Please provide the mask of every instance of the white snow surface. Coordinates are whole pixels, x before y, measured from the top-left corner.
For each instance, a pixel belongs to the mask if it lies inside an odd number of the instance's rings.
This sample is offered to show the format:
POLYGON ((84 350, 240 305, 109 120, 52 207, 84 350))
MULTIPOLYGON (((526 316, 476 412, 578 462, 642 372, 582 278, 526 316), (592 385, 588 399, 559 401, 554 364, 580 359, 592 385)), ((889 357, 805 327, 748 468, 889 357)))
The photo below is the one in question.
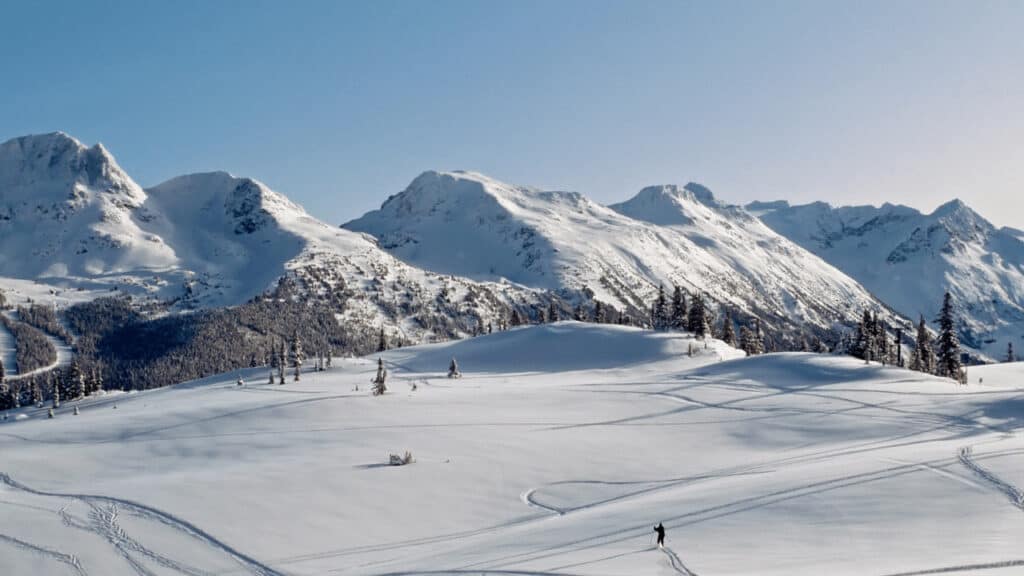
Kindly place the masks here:
POLYGON ((600 301, 647 311, 659 285, 680 285, 691 293, 706 292, 716 301, 758 315, 770 323, 790 321, 827 328, 842 320, 855 321, 865 308, 881 310, 884 317, 891 318, 882 304, 851 278, 775 232, 740 207, 722 204, 702 185, 648 187, 625 203, 605 207, 576 192, 545 191, 507 184, 474 172, 430 172, 418 176, 406 190, 389 198, 380 208, 342 226, 375 235, 381 246, 404 261, 432 271, 491 281, 504 279, 536 288, 592 291, 600 301))
POLYGON ((258 574, 785 575, 930 574, 991 568, 994 575, 1024 570, 1019 543, 1024 533, 1023 363, 971 369, 971 385, 840 357, 793 353, 748 358, 719 342, 628 328, 561 322, 449 343, 394 350, 383 355, 391 373, 389 394, 372 398, 368 390, 377 357, 335 361, 335 368, 283 385, 266 385, 264 370, 255 369, 142 393, 112 394, 62 406, 53 420, 31 407, 0 427, 0 574, 258 574), (405 467, 387 466, 388 454, 410 450, 417 461, 405 467), (662 521, 667 528, 666 550, 654 548, 652 527, 662 521), (465 375, 453 381, 443 377, 453 355, 465 375))
POLYGON ((1003 360, 1008 341, 1013 341, 1017 348, 1024 348, 1024 240, 1020 231, 1008 228, 998 229, 959 200, 952 200, 926 215, 910 207, 898 205, 833 207, 823 202, 794 206, 784 202, 758 203, 750 206, 768 226, 814 253, 854 278, 897 311, 913 319, 923 314, 928 321, 936 318, 946 290, 952 292, 962 324, 960 330, 964 343, 994 359, 1003 360))

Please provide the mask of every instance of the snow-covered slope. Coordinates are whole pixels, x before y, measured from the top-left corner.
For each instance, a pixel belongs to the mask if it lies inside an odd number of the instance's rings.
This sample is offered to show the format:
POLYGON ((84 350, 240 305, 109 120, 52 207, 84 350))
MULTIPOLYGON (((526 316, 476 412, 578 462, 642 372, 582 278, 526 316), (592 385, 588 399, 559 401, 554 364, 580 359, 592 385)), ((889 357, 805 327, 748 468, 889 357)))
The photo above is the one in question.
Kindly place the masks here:
POLYGON ((625 203, 605 207, 578 193, 544 191, 509 185, 472 172, 426 172, 414 180, 406 190, 388 199, 381 208, 344 225, 348 229, 367 232, 377 237, 381 246, 403 260, 430 270, 485 280, 507 279, 530 286, 574 292, 592 291, 597 299, 641 312, 648 309, 659 284, 678 284, 692 293, 704 291, 715 300, 760 317, 781 328, 804 323, 825 328, 838 321, 856 318, 864 308, 885 308, 852 279, 766 227, 740 207, 723 205, 700 185, 650 187, 625 203))
POLYGON ((21 409, 23 419, 0 422, 0 574, 140 575, 144 574, 369 575, 400 574, 654 576, 685 574, 789 576, 965 573, 1000 567, 992 574, 1017 574, 1023 567, 1021 384, 1024 364, 1002 366, 979 387, 841 357, 783 353, 744 359, 717 341, 687 358, 688 336, 617 327, 563 323, 387 353, 390 394, 373 398, 367 389, 377 358, 337 361, 329 372, 303 374, 302 382, 268 387, 261 372, 242 372, 249 384, 237 387, 237 372, 150 392, 108 395, 62 406, 51 421, 43 410, 21 409), (411 451, 417 462, 403 467, 387 466, 388 453, 411 451), (464 378, 451 381, 442 375, 452 355, 461 362, 464 378), (666 550, 654 547, 652 527, 662 521, 667 529, 666 550), (602 370, 587 366, 596 356, 605 363, 602 370))
POLYGON ((346 320, 396 327, 407 339, 419 340, 431 332, 462 333, 494 319, 511 302, 527 305, 545 302, 538 291, 507 284, 480 283, 425 272, 404 264, 378 248, 371 238, 318 221, 296 204, 257 181, 220 172, 182 176, 143 191, 100 144, 89 148, 64 133, 16 138, 0 145, 0 247, 0 287, 9 291, 8 300, 37 298, 45 291, 24 283, 25 279, 42 282, 52 295, 83 289, 90 296, 109 294, 111 289, 177 302, 179 308, 211 307, 238 304, 268 290, 284 275, 294 278, 313 296, 331 297, 334 304, 342 301, 346 320), (436 318, 446 318, 450 325, 439 328, 436 318))
POLYGON ((1018 230, 998 229, 959 200, 953 200, 927 215, 906 206, 887 204, 880 207, 860 206, 835 208, 825 203, 791 206, 783 202, 751 205, 768 226, 814 253, 859 281, 873 293, 900 312, 913 318, 923 313, 928 321, 936 317, 945 289, 951 290, 959 307, 964 343, 1000 360, 1010 339, 1020 347, 1024 337, 1024 243, 1018 230))

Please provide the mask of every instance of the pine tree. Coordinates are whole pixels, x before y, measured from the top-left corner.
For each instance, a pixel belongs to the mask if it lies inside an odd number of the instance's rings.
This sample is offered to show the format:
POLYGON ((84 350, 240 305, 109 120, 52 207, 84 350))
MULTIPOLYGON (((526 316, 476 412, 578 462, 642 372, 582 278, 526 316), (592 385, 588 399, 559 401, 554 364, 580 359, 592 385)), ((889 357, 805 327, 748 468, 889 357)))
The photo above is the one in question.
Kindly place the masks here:
POLYGON ((104 385, 103 381, 102 372, 98 366, 93 366, 92 373, 92 385, 93 389, 92 392, 94 394, 98 393, 104 389, 104 385))
POLYGON ((454 357, 452 356, 448 371, 448 378, 461 378, 461 373, 459 369, 458 365, 454 357))
POLYGON ((903 350, 902 344, 903 336, 903 328, 897 328, 895 337, 894 342, 894 346, 896 350, 896 363, 900 368, 904 367, 903 350))
POLYGON ((667 328, 669 319, 668 314, 668 310, 666 297, 663 285, 659 285, 658 291, 658 295, 654 303, 652 310, 652 327, 656 330, 663 330, 667 328))
POLYGON ((573 315, 573 319, 576 321, 581 322, 585 321, 583 308, 581 304, 577 304, 574 308, 573 315))
POLYGON ((928 373, 934 373, 935 367, 934 353, 932 349, 932 344, 931 337, 922 314, 919 321, 916 338, 916 347, 912 354, 910 368, 913 370, 928 373))
POLYGON ((303 365, 304 355, 301 340, 296 330, 291 341, 290 354, 291 363, 294 370, 294 381, 300 381, 301 366, 303 365))
POLYGON ((380 328, 377 350, 379 352, 383 352, 388 350, 388 342, 386 336, 385 331, 383 327, 380 328))
POLYGON ((66 383, 67 397, 73 400, 81 398, 85 396, 86 389, 85 378, 77 359, 71 362, 66 375, 66 383))
POLYGON ((515 327, 521 326, 524 322, 522 316, 518 310, 519 309, 513 309, 511 313, 510 320, 510 326, 515 327))
POLYGON ((8 383, 5 381, 0 380, 0 410, 8 410, 13 408, 14 404, 12 400, 12 391, 8 383))
POLYGON ((32 404, 37 406, 41 406, 44 401, 43 393, 41 387, 38 382, 34 382, 32 386, 31 396, 31 400, 32 404))
POLYGON ((1006 362, 1015 362, 1017 361, 1014 350, 1012 342, 1008 343, 1006 358, 1006 362))
POLYGON ((547 318, 548 316, 548 321, 552 323, 560 321, 560 315, 557 307, 554 301, 552 299, 549 303, 547 318))
POLYGON ((722 329, 719 337, 727 344, 733 347, 736 347, 737 341, 732 319, 730 314, 726 313, 723 318, 722 329))
POLYGON ((674 288, 671 305, 670 319, 669 323, 671 328, 675 330, 685 330, 688 323, 688 317, 686 299, 682 290, 677 284, 674 288))
POLYGON ((950 378, 959 379, 961 375, 960 347, 955 324, 954 312, 951 294, 947 291, 944 297, 943 303, 938 320, 939 325, 938 350, 937 358, 939 374, 950 378))
POLYGON ((285 371, 287 362, 286 359, 286 351, 284 341, 282 340, 279 345, 278 350, 278 385, 285 385, 285 371))
POLYGON ((4 366, 2 361, 0 361, 0 382, 3 382, 5 378, 5 373, 4 366))
POLYGON ((375 377, 372 381, 373 384, 372 393, 376 396, 384 394, 387 390, 386 385, 387 371, 384 367, 382 358, 379 358, 377 372, 375 377))
POLYGON ((708 334, 709 330, 708 315, 705 305, 703 295, 698 293, 692 300, 688 315, 688 330, 694 334, 697 338, 705 338, 708 334))
POLYGON ((607 322, 606 308, 601 301, 595 301, 594 316, 594 322, 599 324, 603 324, 607 322))
POLYGON ((754 328, 752 329, 745 326, 741 327, 740 334, 740 347, 750 356, 761 354, 765 352, 764 341, 764 336, 761 330, 759 319, 754 318, 754 328))
POLYGON ((58 381, 51 377, 50 381, 52 393, 52 402, 51 413, 52 415, 52 410, 60 407, 60 386, 58 385, 58 381))

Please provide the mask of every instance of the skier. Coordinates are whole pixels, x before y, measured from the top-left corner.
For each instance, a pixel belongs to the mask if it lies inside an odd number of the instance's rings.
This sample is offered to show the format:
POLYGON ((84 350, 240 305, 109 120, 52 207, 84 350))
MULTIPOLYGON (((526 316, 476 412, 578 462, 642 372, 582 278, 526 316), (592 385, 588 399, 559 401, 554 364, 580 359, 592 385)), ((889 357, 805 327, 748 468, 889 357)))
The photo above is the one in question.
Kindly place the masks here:
POLYGON ((664 546, 665 529, 661 522, 658 526, 654 527, 654 531, 658 534, 657 540, 657 544, 659 548, 663 548, 664 546))

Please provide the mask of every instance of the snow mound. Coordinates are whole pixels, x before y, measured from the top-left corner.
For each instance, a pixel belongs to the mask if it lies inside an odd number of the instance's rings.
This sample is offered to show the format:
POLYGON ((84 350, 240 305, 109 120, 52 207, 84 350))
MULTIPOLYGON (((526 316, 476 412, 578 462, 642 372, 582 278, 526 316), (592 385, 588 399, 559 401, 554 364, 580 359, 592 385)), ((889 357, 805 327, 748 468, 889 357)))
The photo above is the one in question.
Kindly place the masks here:
POLYGON ((403 370, 417 372, 444 371, 452 357, 456 358, 463 373, 484 372, 557 372, 590 369, 624 367, 688 357, 689 347, 693 346, 695 355, 713 360, 743 356, 743 352, 732 348, 717 340, 708 339, 708 348, 704 349, 704 342, 684 333, 655 332, 631 327, 563 321, 551 324, 523 327, 465 340, 389 351, 382 356, 391 364, 403 370))

